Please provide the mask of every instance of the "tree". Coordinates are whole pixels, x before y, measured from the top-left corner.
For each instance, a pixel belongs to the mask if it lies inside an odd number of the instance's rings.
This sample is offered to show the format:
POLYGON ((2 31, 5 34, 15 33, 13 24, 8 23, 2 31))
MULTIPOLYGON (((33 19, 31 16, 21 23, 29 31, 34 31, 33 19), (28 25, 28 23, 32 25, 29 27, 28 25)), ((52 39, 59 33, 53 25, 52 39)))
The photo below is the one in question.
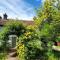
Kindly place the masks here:
MULTIPOLYGON (((39 29, 39 32, 36 33, 39 33, 40 36, 40 39, 42 43, 42 47, 43 47, 43 49, 45 52, 44 53, 46 55, 46 57, 48 57, 47 59, 49 58, 49 54, 52 54, 52 46, 53 44, 56 40, 55 40, 58 34, 60 34, 60 17, 59 17, 60 15, 59 9, 57 5, 55 6, 56 2, 58 2, 58 0, 45 0, 44 4, 41 10, 38 10, 37 17, 36 20, 35 20, 36 24, 37 24, 38 28, 39 29), (40 33, 39 32, 40 32, 40 33), (47 54, 46 54, 47 53, 47 54)), ((59 5, 59 3, 58 4, 59 5)), ((50 60, 51 60, 51 59, 50 60)))
POLYGON ((38 22, 35 24, 38 24, 40 26, 41 25, 42 26, 44 22, 49 22, 50 23, 52 19, 52 17, 53 5, 52 0, 46 0, 41 10, 40 8, 37 13, 37 19, 34 21, 38 22))

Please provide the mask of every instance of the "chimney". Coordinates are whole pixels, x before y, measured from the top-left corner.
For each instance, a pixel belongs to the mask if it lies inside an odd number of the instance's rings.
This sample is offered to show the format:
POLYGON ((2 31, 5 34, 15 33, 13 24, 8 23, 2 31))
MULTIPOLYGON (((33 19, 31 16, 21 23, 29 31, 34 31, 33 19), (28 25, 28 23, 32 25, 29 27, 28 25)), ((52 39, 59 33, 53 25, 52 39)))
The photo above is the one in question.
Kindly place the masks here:
POLYGON ((0 20, 2 20, 2 17, 0 15, 0 20))
POLYGON ((6 20, 7 20, 7 16, 8 17, 6 13, 3 15, 3 19, 6 20))

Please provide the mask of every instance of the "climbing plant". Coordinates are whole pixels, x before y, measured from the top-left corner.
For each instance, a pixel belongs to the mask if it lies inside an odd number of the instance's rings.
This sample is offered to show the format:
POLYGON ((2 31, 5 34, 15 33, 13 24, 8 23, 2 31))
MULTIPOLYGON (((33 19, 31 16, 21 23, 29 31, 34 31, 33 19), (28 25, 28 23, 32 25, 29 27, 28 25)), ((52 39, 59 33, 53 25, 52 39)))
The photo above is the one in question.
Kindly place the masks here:
POLYGON ((4 25, 2 30, 0 34, 0 40, 2 45, 0 47, 2 48, 3 46, 3 49, 7 47, 6 45, 9 38, 7 37, 11 34, 14 34, 18 36, 16 37, 18 37, 25 32, 26 28, 25 29, 25 25, 22 24, 24 23, 17 21, 16 21, 11 20, 7 21, 5 25, 4 25))

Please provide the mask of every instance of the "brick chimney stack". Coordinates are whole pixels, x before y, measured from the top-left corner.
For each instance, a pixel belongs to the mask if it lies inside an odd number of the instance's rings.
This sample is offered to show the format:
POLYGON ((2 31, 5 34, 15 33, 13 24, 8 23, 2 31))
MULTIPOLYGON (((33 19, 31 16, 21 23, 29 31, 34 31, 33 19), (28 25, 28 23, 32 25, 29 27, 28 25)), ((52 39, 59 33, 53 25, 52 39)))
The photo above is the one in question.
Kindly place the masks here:
POLYGON ((8 17, 6 13, 4 14, 3 15, 3 19, 6 20, 7 20, 7 16, 8 17))
POLYGON ((2 20, 2 17, 0 15, 0 20, 2 20))

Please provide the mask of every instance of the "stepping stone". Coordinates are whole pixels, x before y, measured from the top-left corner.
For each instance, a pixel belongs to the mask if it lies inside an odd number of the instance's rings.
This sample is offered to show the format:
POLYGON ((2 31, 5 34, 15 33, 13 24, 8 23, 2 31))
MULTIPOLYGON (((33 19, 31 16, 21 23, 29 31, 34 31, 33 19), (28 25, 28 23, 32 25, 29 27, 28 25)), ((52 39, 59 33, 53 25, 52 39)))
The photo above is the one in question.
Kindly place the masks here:
POLYGON ((14 57, 9 57, 5 60, 18 60, 18 58, 14 57))
POLYGON ((17 53, 15 52, 13 52, 8 54, 10 55, 8 56, 12 57, 16 57, 17 55, 17 53))

